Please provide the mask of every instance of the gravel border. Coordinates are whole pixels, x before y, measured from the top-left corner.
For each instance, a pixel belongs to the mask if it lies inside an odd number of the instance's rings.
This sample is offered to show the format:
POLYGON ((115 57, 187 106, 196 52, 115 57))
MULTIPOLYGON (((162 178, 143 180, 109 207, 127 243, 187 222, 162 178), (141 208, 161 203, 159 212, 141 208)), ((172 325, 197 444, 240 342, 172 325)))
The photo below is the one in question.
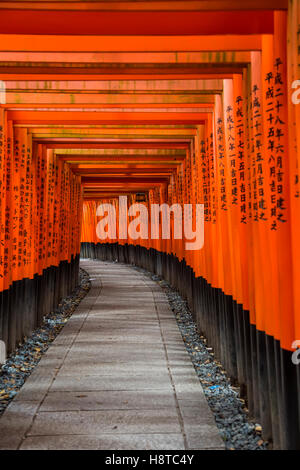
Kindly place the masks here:
POLYGON ((5 363, 0 370, 0 416, 8 405, 18 392, 26 380, 30 375, 52 342, 57 336, 81 301, 89 291, 91 284, 89 274, 80 267, 79 274, 79 284, 70 295, 63 299, 55 310, 44 317, 42 325, 33 332, 31 336, 24 341, 13 353, 9 355, 5 363))
POLYGON ((209 405, 213 413, 222 438, 225 444, 226 450, 267 450, 269 443, 263 440, 261 433, 262 429, 260 424, 255 422, 249 415, 244 399, 240 398, 240 388, 231 385, 230 379, 220 363, 214 357, 213 349, 207 345, 207 339, 199 334, 186 300, 183 299, 178 292, 159 276, 153 274, 139 267, 135 268, 159 284, 164 291, 167 297, 176 320, 184 342, 202 386, 209 405))

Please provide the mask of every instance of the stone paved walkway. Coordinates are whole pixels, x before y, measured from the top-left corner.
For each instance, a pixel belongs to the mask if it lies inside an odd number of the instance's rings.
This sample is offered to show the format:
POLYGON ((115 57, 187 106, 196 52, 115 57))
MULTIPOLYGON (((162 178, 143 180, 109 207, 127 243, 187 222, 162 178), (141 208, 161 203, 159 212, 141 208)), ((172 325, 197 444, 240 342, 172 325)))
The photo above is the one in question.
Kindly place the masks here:
POLYGON ((223 445, 213 418, 165 295, 158 285, 129 266, 97 261, 83 260, 81 266, 91 274, 92 287, 62 331, 55 340, 34 371, 0 419, 0 449, 103 449, 108 450, 175 449, 222 449, 223 445))

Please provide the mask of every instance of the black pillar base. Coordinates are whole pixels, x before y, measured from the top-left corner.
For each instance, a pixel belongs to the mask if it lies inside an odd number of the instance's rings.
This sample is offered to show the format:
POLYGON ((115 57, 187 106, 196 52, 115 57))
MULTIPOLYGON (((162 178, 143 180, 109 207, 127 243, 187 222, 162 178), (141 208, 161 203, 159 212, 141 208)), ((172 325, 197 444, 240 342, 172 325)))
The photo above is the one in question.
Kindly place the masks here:
POLYGON ((9 289, 4 290, 0 294, 0 339, 5 342, 7 353, 13 352, 18 345, 23 342, 25 337, 30 336, 34 329, 42 323, 44 316, 51 312, 57 305, 61 299, 71 293, 78 283, 79 263, 79 254, 71 259, 70 263, 63 261, 57 266, 53 266, 49 267, 43 271, 42 275, 35 275, 33 279, 26 278, 18 281, 13 282, 9 289))

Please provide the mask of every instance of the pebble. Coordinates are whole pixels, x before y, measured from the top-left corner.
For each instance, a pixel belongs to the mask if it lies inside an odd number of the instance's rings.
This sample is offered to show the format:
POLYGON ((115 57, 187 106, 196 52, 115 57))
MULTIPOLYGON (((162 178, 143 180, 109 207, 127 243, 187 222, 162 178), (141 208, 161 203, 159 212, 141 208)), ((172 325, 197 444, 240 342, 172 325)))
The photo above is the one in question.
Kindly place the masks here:
POLYGON ((10 402, 18 392, 24 383, 40 360, 42 356, 47 350, 49 346, 61 330, 80 302, 86 295, 90 288, 90 279, 88 273, 80 268, 79 277, 79 284, 71 294, 62 300, 56 309, 45 317, 42 325, 34 331, 30 337, 25 339, 23 343, 11 354, 8 357, 5 363, 0 370, 0 416, 10 402))

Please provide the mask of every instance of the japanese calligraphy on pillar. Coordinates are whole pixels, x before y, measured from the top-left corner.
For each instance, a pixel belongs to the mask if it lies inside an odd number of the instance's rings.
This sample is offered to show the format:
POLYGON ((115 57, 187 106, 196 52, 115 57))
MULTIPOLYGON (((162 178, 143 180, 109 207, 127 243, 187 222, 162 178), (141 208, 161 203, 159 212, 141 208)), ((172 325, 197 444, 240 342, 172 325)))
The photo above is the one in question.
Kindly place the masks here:
POLYGON ((224 136, 224 131, 223 122, 222 118, 218 118, 217 123, 217 139, 218 161, 218 166, 219 178, 221 206, 220 206, 222 210, 227 210, 226 182, 225 173, 225 165, 224 161, 225 157, 224 136))
POLYGON ((214 139, 213 132, 209 132, 209 158, 210 180, 210 198, 211 216, 211 220, 213 224, 216 224, 217 212, 217 206, 216 187, 216 183, 215 162, 216 164, 215 158, 214 139))
POLYGON ((6 195, 5 180, 5 171, 6 167, 5 156, 5 139, 4 135, 5 117, 4 110, 0 108, 0 290, 4 289, 3 288, 4 270, 4 250, 5 228, 5 221, 4 217, 5 213, 5 199, 6 195))
POLYGON ((208 138, 206 137, 201 143, 202 148, 201 149, 201 162, 202 184, 203 190, 204 212, 204 220, 209 222, 210 218, 210 214, 209 187, 209 169, 208 146, 208 138))
POLYGON ((286 208, 287 210, 285 199, 283 193, 284 189, 283 185, 284 173, 284 161, 287 157, 285 152, 284 137, 285 137, 284 130, 285 122, 283 117, 284 97, 284 87, 285 85, 283 81, 283 63, 280 57, 276 57, 274 65, 275 76, 274 77, 274 112, 275 116, 274 123, 274 142, 276 173, 275 177, 276 183, 276 221, 282 223, 287 222, 286 213, 286 208))
POLYGON ((267 132, 267 147, 268 157, 269 177, 270 199, 270 226, 271 230, 277 230, 277 207, 276 184, 276 171, 275 148, 275 137, 274 122, 275 118, 274 113, 274 79, 273 72, 271 71, 266 74, 265 79, 267 86, 265 93, 266 110, 265 111, 267 115, 266 119, 267 123, 266 134, 267 132))
POLYGON ((236 157, 236 152, 235 133, 234 116, 233 112, 233 108, 230 104, 226 109, 226 125, 227 129, 228 151, 228 158, 229 170, 230 176, 231 198, 230 203, 235 206, 238 204, 238 189, 237 180, 236 157))

